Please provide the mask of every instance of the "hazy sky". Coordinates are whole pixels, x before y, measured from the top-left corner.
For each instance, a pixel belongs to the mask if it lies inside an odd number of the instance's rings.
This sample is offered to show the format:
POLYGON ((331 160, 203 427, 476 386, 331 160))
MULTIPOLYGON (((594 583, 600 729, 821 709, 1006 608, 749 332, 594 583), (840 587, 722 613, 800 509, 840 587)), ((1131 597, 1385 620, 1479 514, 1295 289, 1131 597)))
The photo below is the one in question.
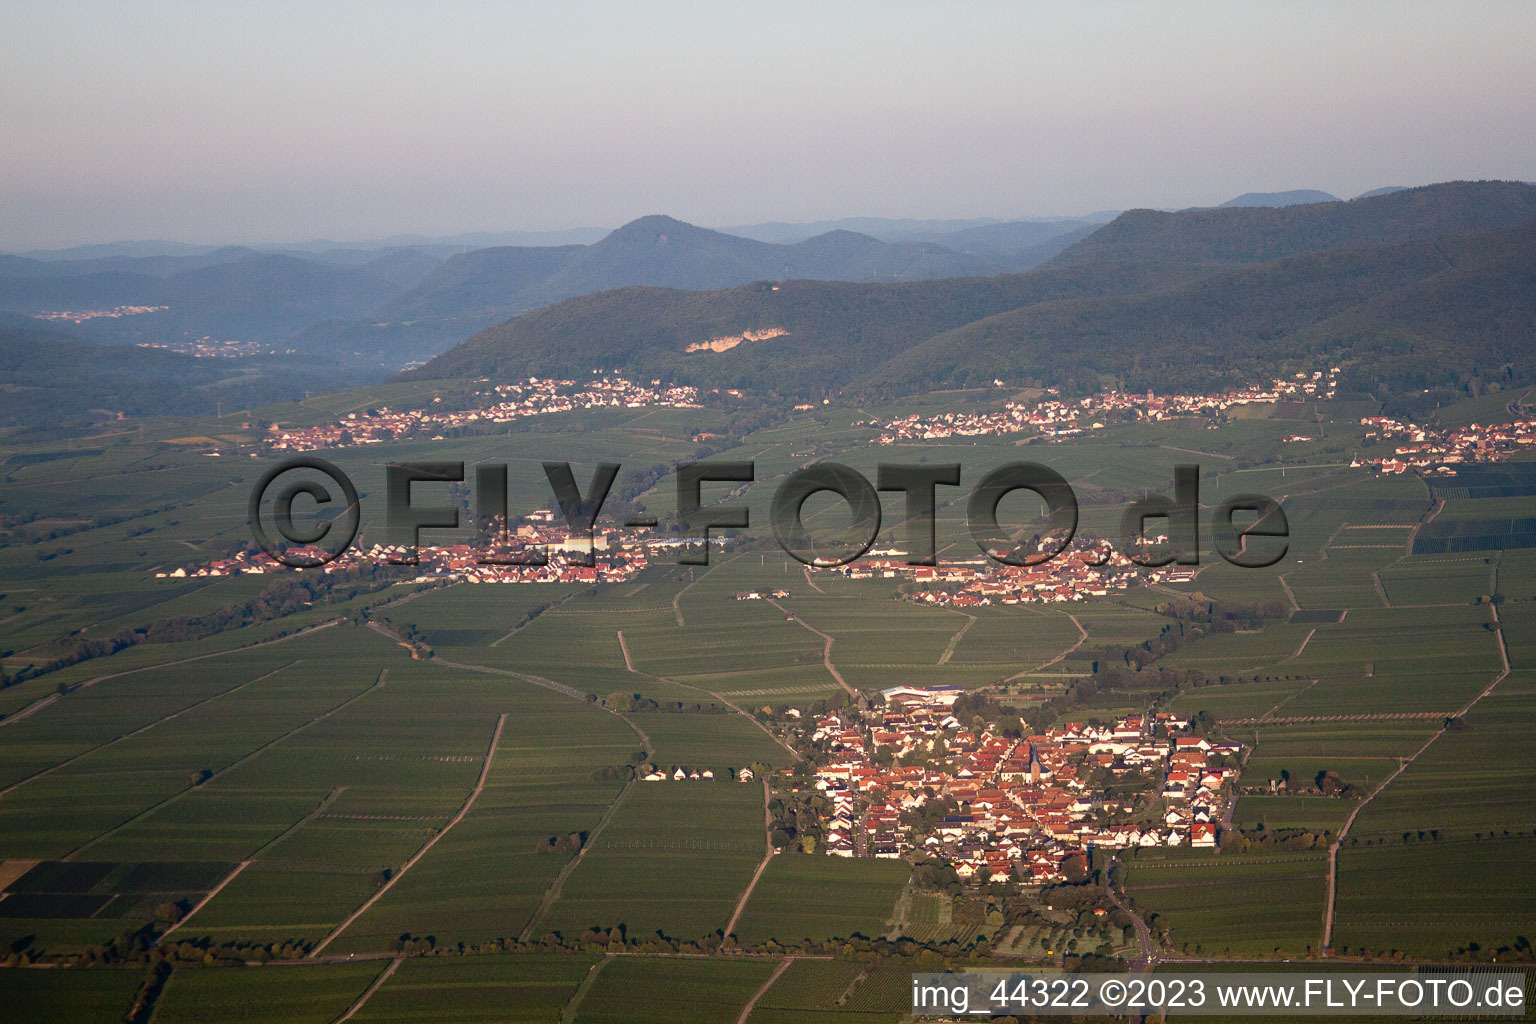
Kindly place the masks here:
POLYGON ((6 0, 0 43, 0 250, 133 238, 212 242, 289 240, 614 225, 657 211, 706 225, 851 216, 1009 217, 1216 203, 1244 191, 1317 187, 1346 197, 1380 185, 1491 177, 1536 180, 1536 2, 1504 2, 942 3, 357 3, 79 2, 6 0))

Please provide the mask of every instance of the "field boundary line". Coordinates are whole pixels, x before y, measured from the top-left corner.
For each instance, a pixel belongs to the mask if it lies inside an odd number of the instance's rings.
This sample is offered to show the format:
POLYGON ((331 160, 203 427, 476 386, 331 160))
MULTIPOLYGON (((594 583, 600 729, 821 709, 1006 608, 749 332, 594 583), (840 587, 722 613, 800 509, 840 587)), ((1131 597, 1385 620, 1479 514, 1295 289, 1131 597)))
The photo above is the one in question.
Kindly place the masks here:
POLYGON ((32 775, 17 781, 0 790, 0 798, 29 783, 46 776, 80 759, 137 736, 157 726, 222 697, 233 694, 252 684, 259 682, 301 663, 303 659, 296 659, 269 672, 187 705, 179 710, 72 756, 32 775))
POLYGON ((594 826, 582 848, 563 865, 550 884, 540 902, 519 936, 519 941, 525 943, 530 940, 532 933, 563 893, 563 885, 587 852, 592 847, 615 813, 625 797, 636 784, 636 780, 632 778, 621 789, 594 826))
MULTIPOLYGON (((687 584, 676 593, 671 603, 678 627, 686 627, 684 615, 680 606, 680 598, 703 577, 695 573, 687 584)), ((710 565, 702 575, 707 576, 714 565, 710 565)))
POLYGON ((241 765, 257 757, 272 747, 326 719, 381 687, 387 679, 388 669, 380 671, 372 684, 321 714, 270 740, 222 768, 195 786, 188 786, 95 837, 60 859, 69 862, 87 849, 107 839, 187 795, 211 783, 241 765))
POLYGON ((965 616, 968 620, 951 638, 946 648, 938 660, 937 665, 944 665, 949 662, 959 642, 967 631, 976 623, 977 617, 968 613, 956 611, 957 613, 965 616))
POLYGON ((1192 449, 1163 444, 1158 446, 1165 450, 1194 454, 1207 457, 1225 460, 1233 460, 1235 456, 1228 454, 1223 454, 1192 449))
POLYGON ((1304 652, 1311 639, 1315 636, 1318 627, 1313 627, 1308 633, 1294 653, 1281 660, 1278 664, 1282 664, 1299 658, 1304 652))
POLYGON ((1440 738, 1449 729, 1449 719, 1463 717, 1479 702, 1488 695, 1511 673, 1506 644, 1499 618, 1497 605, 1490 605, 1494 622, 1498 627, 1495 633, 1504 669, 1482 690, 1452 716, 1416 751, 1409 757, 1401 761, 1397 769, 1387 776, 1379 786, 1357 804, 1328 848, 1329 865, 1322 939, 1318 952, 1320 958, 1329 956, 1336 913, 1338 855, 1343 843, 1360 812, 1440 738))
POLYGON ((759 989, 744 1006, 735 1024, 745 1024, 758 1003, 788 969, 796 958, 792 956, 787 956, 759 989))
POLYGON ((655 753, 649 735, 625 714, 613 708, 589 700, 587 695, 571 687, 540 676, 497 667, 449 661, 433 657, 427 663, 464 670, 511 677, 527 683, 545 688, 579 701, 583 704, 611 714, 619 718, 641 739, 649 753, 655 753))
POLYGON ((797 762, 803 761, 804 757, 786 742, 777 736, 757 718, 719 692, 693 684, 684 682, 674 677, 651 677, 653 678, 707 694, 745 718, 791 756, 797 762))
POLYGON ((1022 677, 1039 671, 1061 662, 1079 649, 1089 638, 1089 634, 1073 613, 1065 613, 1080 633, 1079 639, 1072 646, 1055 657, 1031 668, 1019 672, 1000 681, 1006 684, 1022 677))
POLYGON ((254 861, 259 860, 261 855, 291 835, 304 825, 318 817, 332 803, 343 793, 351 787, 341 785, 332 789, 312 810, 295 822, 281 833, 259 847, 250 855, 249 860, 254 861))
MULTIPOLYGON (((69 693, 88 688, 105 681, 127 675, 169 667, 252 650, 262 647, 299 638, 339 624, 345 620, 338 618, 286 635, 235 648, 168 662, 161 662, 94 677, 71 687, 69 693)), ((0 728, 22 720, 58 701, 63 695, 56 693, 33 702, 19 711, 0 720, 0 728)))
POLYGON ((1403 558, 1410 557, 1418 534, 1422 527, 1432 522, 1443 510, 1446 504, 1445 499, 1433 498, 1433 490, 1430 490, 1431 508, 1413 524, 1404 545, 1403 558))
POLYGON ((1287 599, 1291 605, 1293 613, 1302 609, 1294 593, 1287 582, 1284 575, 1282 574, 1276 577, 1287 599))
MULTIPOLYGON (((487 648, 495 648, 531 624, 538 617, 536 616, 513 628, 487 645, 487 648)), ((540 615, 557 609, 578 592, 573 591, 558 598, 540 611, 540 615)))
POLYGON ((295 832, 304 825, 315 818, 340 795, 350 787, 338 786, 323 798, 317 806, 278 835, 260 846, 229 875, 224 879, 178 921, 174 923, 156 938, 153 944, 157 945, 165 940, 170 934, 183 926, 240 874, 259 859, 260 855, 295 832))
POLYGON ((1217 724, 1222 726, 1273 724, 1279 725, 1327 722, 1404 721, 1442 719, 1451 713, 1443 711, 1369 713, 1351 714, 1282 716, 1272 718, 1272 710, 1264 716, 1219 720, 1217 724))
POLYGON ((388 965, 369 985, 352 1005, 340 1016, 334 1019, 333 1024, 342 1024, 352 1018, 388 980, 403 962, 403 958, 398 957, 392 959, 388 965))
POLYGON ((572 1024, 579 1007, 596 981, 598 976, 607 965, 615 959, 615 954, 609 953, 593 964, 572 995, 570 999, 562 1010, 561 1019, 562 1024, 572 1024))
POLYGON ((1272 721, 1277 711, 1287 703, 1295 699, 1317 685, 1322 677, 1314 677, 1308 685, 1284 698, 1257 719, 1254 724, 1272 721))
POLYGON ((329 944, 338 937, 383 896, 450 831, 465 818, 484 788, 488 777, 505 723, 509 713, 503 712, 498 717, 477 782, 456 815, 440 830, 433 835, 385 884, 318 944, 309 954, 308 958, 313 959, 329 944))
POLYGON ((769 809, 770 793, 768 780, 765 776, 762 780, 765 839, 765 855, 757 867, 752 878, 738 901, 724 930, 724 934, 732 935, 739 920, 755 887, 775 854, 771 836, 772 816, 769 809))
POLYGON ((240 862, 233 870, 210 891, 178 921, 174 923, 155 939, 154 945, 157 945, 178 929, 202 909, 229 884, 249 867, 255 861, 253 857, 240 862))
POLYGON ((831 653, 834 640, 832 636, 813 627, 802 618, 789 613, 776 599, 769 598, 768 603, 773 605, 791 621, 796 623, 825 641, 823 662, 824 666, 840 686, 853 698, 858 699, 858 693, 844 678, 831 661, 831 653))

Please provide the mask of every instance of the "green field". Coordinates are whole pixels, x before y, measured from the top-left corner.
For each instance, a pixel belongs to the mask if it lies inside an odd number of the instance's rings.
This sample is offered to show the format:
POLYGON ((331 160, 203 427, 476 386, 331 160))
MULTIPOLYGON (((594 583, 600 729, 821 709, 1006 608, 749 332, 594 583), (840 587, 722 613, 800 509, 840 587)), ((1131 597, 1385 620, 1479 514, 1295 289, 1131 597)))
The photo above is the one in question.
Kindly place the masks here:
POLYGON ((905 862, 786 854, 774 858, 753 892, 736 930, 739 941, 750 944, 772 939, 786 945, 805 937, 820 940, 858 935, 873 939, 882 935, 911 869, 905 862))
POLYGON ((517 957, 482 957, 408 960, 379 988, 353 1020, 370 1024, 547 1024, 560 1019, 560 1013, 597 960, 595 956, 531 954, 517 957))
POLYGON ((383 961, 365 963, 298 967, 182 969, 174 973, 155 1005, 154 1024, 190 1024, 214 1020, 256 1024, 325 1024, 345 1012, 384 969, 383 961))
MULTIPOLYGON (((830 408, 826 427, 804 417, 746 433, 726 457, 758 458, 758 482, 736 500, 751 506, 757 544, 692 568, 659 561, 622 585, 392 586, 197 637, 158 637, 0 688, 0 869, 0 951, 60 962, 147 928, 163 904, 200 905, 168 941, 328 944, 325 955, 380 955, 411 940, 451 955, 405 958, 354 1021, 557 1021, 733 1021, 779 964, 765 958, 639 955, 647 938, 718 941, 765 854, 763 787, 731 779, 748 764, 790 768, 793 756, 745 714, 848 697, 827 663, 861 694, 899 684, 953 683, 1025 701, 1058 696, 1097 668, 1128 664, 1168 628, 1186 640, 1149 667, 1201 673, 1201 686, 1147 682, 1062 700, 1058 721, 1156 709, 1194 716, 1249 747, 1244 786, 1335 771, 1352 796, 1243 794, 1235 826, 1336 832, 1368 796, 1340 851, 1335 947, 1439 958, 1470 947, 1511 951, 1536 915, 1528 870, 1536 828, 1527 794, 1536 706, 1536 551, 1409 556, 1410 529, 1434 507, 1423 482, 1346 469, 1358 425, 1334 420, 1307 467, 1279 445, 1296 420, 1247 419, 1210 431, 1186 423, 1112 427, 1086 438, 1027 448, 1080 489, 1083 532, 1113 533, 1125 498, 1165 485, 1181 450, 1201 452, 1203 502, 1242 490, 1284 494, 1293 537, 1287 557, 1269 570, 1239 570, 1210 558, 1194 579, 1067 604, 946 610, 903 599, 901 579, 852 580, 803 568, 765 540, 772 483, 817 452, 873 473, 878 460, 964 460, 969 476, 1021 456, 1013 441, 872 447, 853 409, 830 408), (1271 604, 1302 612, 1236 632, 1186 629, 1158 610, 1178 595, 1216 604, 1271 604), (631 765, 713 769, 714 781, 629 782, 631 765), (358 619, 367 604, 376 623, 419 632, 433 657, 421 658, 358 619), (616 956, 581 935, 616 927, 631 944, 616 956), (587 952, 552 953, 537 944, 555 933, 587 952), (779 606, 738 592, 787 588, 779 606), (1483 697, 1503 668, 1501 636, 1515 671, 1483 697), (1444 716, 1472 704, 1461 722, 1443 733, 1444 716)), ((166 443, 214 425, 183 425, 103 444, 112 453, 9 465, 0 514, 103 522, 64 537, 0 546, 0 662, 10 674, 49 662, 89 638, 258 600, 277 575, 154 579, 245 542, 242 473, 166 443)), ((1322 937, 1327 860, 1324 848, 1225 854, 1159 850, 1121 856, 1126 892, 1175 954, 1303 959, 1322 937)), ((920 942, 1003 941, 1014 925, 988 924, 985 897, 909 889, 907 862, 784 854, 772 858, 741 909, 733 941, 748 948, 894 934, 920 942)), ((691 456, 688 414, 614 411, 575 431, 403 443, 335 453, 368 494, 382 493, 384 460, 512 457, 512 505, 525 511, 551 504, 535 455, 642 467, 691 456)), ((388 964, 384 961, 217 969, 178 964, 151 1020, 335 1020, 388 964)), ((753 1009, 752 1024, 893 1022, 906 1011, 913 960, 795 960, 753 1009)), ((39 1020, 120 1020, 145 976, 133 967, 0 971, 0 994, 39 1020)), ((1468 524, 1522 515, 1519 500, 1451 498, 1435 521, 1468 524)), ((975 558, 962 500, 945 502, 937 528, 948 558, 975 558)), ((665 516, 676 496, 666 476, 635 503, 665 516)), ((905 543, 890 494, 880 543, 905 543)), ((327 418, 314 401, 284 411, 285 421, 327 418)), ((929 408, 966 409, 969 395, 928 397, 929 408)))
MULTIPOLYGON (((845 1024, 891 1024, 905 1007, 883 1010, 852 1010, 848 1005, 872 977, 872 969, 866 965, 841 961, 811 960, 796 959, 756 1005, 750 1019, 761 1024, 791 1024, 802 1021, 845 1024)), ((860 1005, 879 1002, 879 998, 864 997, 860 1005)), ((873 997, 882 986, 883 977, 870 992, 873 997)))
POLYGON ((1270 955, 1278 949, 1293 957, 1316 945, 1321 931, 1327 868, 1324 856, 1277 853, 1269 856, 1222 857, 1218 860, 1178 860, 1165 863, 1132 862, 1124 885, 1139 911, 1156 928, 1168 930, 1171 946, 1182 951, 1215 955, 1270 955))
POLYGON ((624 926, 628 935, 640 938, 660 931, 670 937, 693 938, 724 928, 764 852, 762 787, 717 779, 710 781, 636 783, 618 806, 608 826, 612 833, 581 858, 541 928, 570 936, 592 926, 624 926))
POLYGON ((143 968, 122 969, 52 970, 0 970, 0 1004, 8 1008, 7 1013, 19 1013, 22 1019, 67 1021, 73 1024, 120 1024, 145 978, 143 968))
POLYGON ((575 1020, 580 1024, 733 1024, 743 1006, 773 973, 776 965, 767 961, 673 960, 620 957, 606 964, 580 1005, 575 1020))

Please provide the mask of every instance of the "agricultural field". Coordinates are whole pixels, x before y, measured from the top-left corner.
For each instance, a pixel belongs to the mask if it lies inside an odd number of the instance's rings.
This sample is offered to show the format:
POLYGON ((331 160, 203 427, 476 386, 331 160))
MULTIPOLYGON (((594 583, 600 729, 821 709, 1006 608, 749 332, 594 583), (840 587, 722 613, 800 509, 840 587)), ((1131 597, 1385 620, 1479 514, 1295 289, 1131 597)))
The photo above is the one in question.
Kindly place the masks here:
POLYGON ((1081 635, 1065 612, 1022 607, 1006 609, 977 609, 974 623, 970 624, 956 612, 951 612, 956 629, 965 628, 954 646, 948 661, 969 664, 996 666, 1000 674, 1010 674, 1035 667, 1058 657, 1078 643, 1081 635))
POLYGON ((1214 955, 1271 955, 1277 948, 1294 957, 1317 945, 1321 933, 1327 871, 1325 855, 1278 852, 1259 856, 1225 856, 1218 859, 1176 859, 1160 862, 1137 859, 1126 863, 1125 887, 1137 909, 1153 928, 1167 930, 1172 947, 1182 952, 1214 955))
POLYGON ((1246 675, 1258 672, 1288 671, 1288 666, 1302 651, 1302 645, 1311 639, 1312 628, 1300 623, 1277 622, 1266 625, 1262 630, 1205 636, 1167 657, 1167 665, 1199 668, 1209 675, 1246 675))
POLYGON ((659 931, 670 937, 695 938, 724 928, 766 848, 762 786, 719 779, 634 784, 615 808, 604 836, 565 879, 563 890, 538 929, 571 936, 591 927, 624 927, 628 935, 643 937, 659 931))
POLYGON ((560 1019, 561 1012, 599 958, 580 954, 529 954, 515 957, 456 957, 406 960, 372 996, 353 1019, 361 1024, 549 1024, 560 1019))
POLYGON ((1438 605, 1476 602, 1483 595, 1492 595, 1497 556, 1479 555, 1434 556, 1417 556, 1404 560, 1381 571, 1380 576, 1388 602, 1393 606, 1438 605))
MULTIPOLYGON (((1261 823, 1268 829, 1305 829, 1317 831, 1337 831, 1355 807, 1357 801, 1319 796, 1269 796, 1245 795, 1239 799, 1233 821, 1236 828, 1247 830, 1261 823)), ((1297 775, 1296 778, 1310 784, 1311 777, 1297 775)))
POLYGON ((955 897, 945 893, 925 892, 910 889, 902 894, 895 913, 898 936, 936 945, 952 942, 964 945, 985 931, 991 934, 985 919, 985 907, 979 898, 955 897))
POLYGON ((619 957, 607 962, 580 1003, 574 1021, 581 1024, 734 1024, 747 1001, 771 976, 777 965, 772 961, 653 959, 637 957, 619 957))
POLYGON ((198 1024, 212 1020, 236 1022, 240 1024, 326 1024, 343 1014, 386 967, 384 960, 361 963, 255 968, 192 968, 175 971, 154 1006, 153 1024, 198 1024))
MULTIPOLYGON (((733 713, 700 714, 664 712, 637 712, 628 717, 650 740, 651 761, 661 766, 683 766, 691 768, 711 768, 717 773, 747 766, 759 761, 769 764, 787 763, 792 755, 745 716, 733 713)), ((709 699, 707 694, 696 694, 695 698, 709 699)))
MULTIPOLYGON (((575 1021, 732 1021, 778 966, 778 960, 545 952, 540 939, 618 927, 629 941, 715 937, 732 919, 765 852, 763 786, 733 779, 748 764, 788 769, 793 756, 744 713, 833 702, 900 684, 956 684, 1022 702, 1063 697, 1059 722, 1163 709, 1248 746, 1243 785, 1336 772, 1351 796, 1243 794, 1233 824, 1334 833, 1361 807, 1340 852, 1334 946, 1440 958, 1468 947, 1509 948, 1536 915, 1527 877, 1536 831, 1526 794, 1536 716, 1536 549, 1408 554, 1434 503, 1421 481, 1345 471, 1354 434, 1275 452, 1297 421, 1254 418, 1214 432, 1182 424, 1115 428, 1062 445, 922 443, 877 450, 851 410, 829 409, 827 426, 801 416, 738 439, 759 479, 737 502, 752 506, 754 540, 695 568, 658 561, 631 581, 593 586, 408 583, 206 635, 140 643, 0 688, 0 950, 62 960, 126 934, 155 935, 180 918, 168 941, 268 944, 340 957, 381 955, 412 941, 484 955, 404 958, 353 1021, 555 1021, 574 1006, 575 1021), (1203 502, 1241 491, 1285 494, 1293 543, 1273 569, 1241 571, 1209 556, 1194 579, 1069 604, 948 610, 903 600, 900 579, 854 581, 789 560, 768 540, 766 507, 775 479, 807 462, 809 447, 873 474, 877 461, 960 460, 969 478, 1021 456, 1054 465, 1080 490, 1083 532, 1113 535, 1126 498, 1167 485, 1177 461, 1201 462, 1203 502), (1203 672, 1207 684, 1168 691, 1158 681, 1064 699, 1075 680, 1130 657, 1177 623, 1156 609, 1178 596, 1297 610, 1251 631, 1194 633, 1152 667, 1203 672), (714 770, 712 781, 631 782, 638 763, 714 770), (367 625, 419 633, 431 656, 367 625), (735 600, 739 593, 783 588, 783 600, 735 600), (1514 671, 1480 698, 1503 669, 1502 636, 1514 671)), ((166 442, 198 432, 185 425, 116 450, 8 464, 0 515, 50 512, 88 529, 0 548, 0 663, 11 674, 71 651, 80 639, 257 601, 275 577, 153 578, 245 544, 242 475, 166 442), (140 468, 157 474, 152 497, 132 477, 140 468)), ((1151 850, 1122 859, 1125 891, 1177 954, 1303 957, 1322 937, 1327 859, 1323 848, 1228 854, 1151 850)), ((935 943, 1004 939, 983 898, 912 891, 906 862, 786 854, 770 858, 733 928, 738 945, 894 935, 935 943)), ((690 456, 688 415, 632 409, 587 418, 588 430, 402 443, 335 453, 368 493, 381 493, 384 459, 510 458, 513 510, 551 507, 540 458, 650 466, 690 456)), ((236 968, 177 965, 151 1020, 332 1020, 347 1011, 388 963, 236 968)), ((795 959, 752 1011, 753 1024, 895 1022, 907 1009, 912 963, 795 959)), ((0 971, 0 998, 45 1020, 120 1020, 145 977, 135 969, 0 971)), ((1451 496, 1422 537, 1514 537, 1524 498, 1451 496)), ((948 557, 974 558, 962 501, 943 496, 937 532, 948 557)), ((666 516, 676 496, 669 476, 634 497, 636 506, 666 516)), ((888 499, 879 544, 904 545, 905 525, 888 499)), ((328 416, 313 400, 283 414, 294 422, 328 416)), ((810 503, 813 524, 836 521, 836 504, 810 503)))
POLYGON ((10 1008, 8 1012, 24 1010, 31 1020, 69 1022, 73 1024, 120 1024, 144 980, 144 969, 130 967, 121 969, 59 970, 0 970, 0 1005, 10 1008))
POLYGON ((1330 764, 1343 757, 1371 759, 1408 757, 1433 735, 1440 723, 1428 720, 1408 720, 1283 723, 1239 727, 1235 734, 1254 744, 1255 756, 1286 758, 1313 758, 1330 764))
POLYGON ((1183 691, 1169 702, 1169 710, 1181 714, 1196 714, 1201 710, 1220 720, 1259 717, 1273 711, 1277 713, 1311 684, 1309 680, 1293 677, 1279 680, 1206 686, 1183 691))
POLYGON ((1352 847, 1340 853, 1339 893, 1336 913, 1335 946, 1386 952, 1400 950, 1421 957, 1449 957, 1473 944, 1491 950, 1514 948, 1528 932, 1536 907, 1526 882, 1528 867, 1536 853, 1536 839, 1530 835, 1476 839, 1470 837, 1436 841, 1431 835, 1420 841, 1416 831, 1408 844, 1393 836, 1380 840, 1384 845, 1352 847), (1406 891, 1417 894, 1411 902, 1396 898, 1406 891))
POLYGON ((912 968, 909 962, 882 963, 867 971, 854 985, 843 1005, 846 1010, 853 1013, 876 1014, 905 1013, 911 1006, 911 982, 912 968))
POLYGON ((847 1008, 848 1001, 870 978, 873 969, 866 964, 843 961, 796 959, 757 1003, 750 1019, 758 1024, 795 1024, 806 1021, 818 1024, 893 1024, 901 1011, 857 1011, 847 1008))
POLYGON ((787 945, 804 938, 820 940, 855 936, 877 938, 885 933, 897 901, 911 873, 906 862, 787 854, 773 858, 750 898, 735 931, 740 942, 751 945, 771 939, 787 945))
MULTIPOLYGON (((1373 758, 1354 755, 1340 755, 1330 760, 1321 756, 1268 756, 1261 751, 1250 757, 1245 769, 1245 776, 1249 785, 1263 785, 1269 780, 1281 780, 1284 773, 1310 787, 1320 772, 1333 771, 1338 773, 1341 783, 1352 784, 1367 793, 1371 792, 1397 770, 1400 762, 1395 758, 1373 758)), ((1243 814, 1242 805, 1252 798, 1244 796, 1239 803, 1239 812, 1243 814)))

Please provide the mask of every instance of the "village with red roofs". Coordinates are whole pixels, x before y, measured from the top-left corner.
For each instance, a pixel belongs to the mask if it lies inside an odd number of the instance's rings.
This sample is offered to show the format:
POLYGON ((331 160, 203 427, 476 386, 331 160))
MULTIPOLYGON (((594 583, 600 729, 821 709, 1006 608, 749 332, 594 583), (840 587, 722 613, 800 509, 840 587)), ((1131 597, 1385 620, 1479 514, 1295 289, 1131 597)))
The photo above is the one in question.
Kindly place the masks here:
POLYGON ((881 700, 817 717, 806 726, 814 763, 814 786, 826 809, 817 852, 843 857, 934 858, 950 863, 962 879, 1048 884, 1065 881, 1086 862, 1087 850, 1159 846, 1217 850, 1224 815, 1230 813, 1243 750, 1239 743, 1196 736, 1189 721, 1165 712, 1131 714, 1102 725, 1069 722, 1038 735, 1005 735, 961 718, 955 706, 965 693, 960 687, 898 687, 882 691, 881 700), (1102 796, 1112 784, 1119 796, 1102 796))

